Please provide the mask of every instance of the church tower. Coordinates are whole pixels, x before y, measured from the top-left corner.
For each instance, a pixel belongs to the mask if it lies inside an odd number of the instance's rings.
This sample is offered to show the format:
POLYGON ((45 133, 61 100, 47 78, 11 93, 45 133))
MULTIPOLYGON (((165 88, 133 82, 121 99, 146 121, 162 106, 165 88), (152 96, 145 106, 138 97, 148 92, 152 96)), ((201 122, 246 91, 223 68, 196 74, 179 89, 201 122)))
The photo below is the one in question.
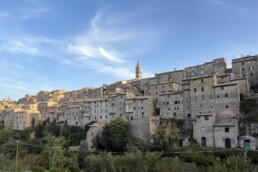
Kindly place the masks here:
POLYGON ((142 79, 142 69, 140 64, 138 60, 135 70, 136 79, 139 79, 137 80, 142 79))

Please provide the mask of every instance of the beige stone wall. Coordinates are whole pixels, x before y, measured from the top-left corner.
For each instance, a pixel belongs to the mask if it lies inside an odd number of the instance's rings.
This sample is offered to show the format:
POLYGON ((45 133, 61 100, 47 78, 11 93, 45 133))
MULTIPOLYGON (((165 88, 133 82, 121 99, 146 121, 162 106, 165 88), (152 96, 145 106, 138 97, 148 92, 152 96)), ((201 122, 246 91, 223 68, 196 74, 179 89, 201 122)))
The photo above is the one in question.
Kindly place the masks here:
POLYGON ((226 139, 230 139, 231 145, 232 148, 236 148, 238 140, 237 141, 238 135, 238 126, 237 121, 233 122, 232 120, 232 125, 225 125, 219 126, 221 125, 217 125, 214 127, 215 139, 215 147, 218 147, 225 148, 225 141, 226 139), (228 128, 229 131, 227 133, 225 128, 228 128))
POLYGON ((206 146, 209 147, 213 147, 214 145, 214 134, 213 127, 215 123, 215 118, 216 114, 215 113, 210 111, 211 112, 206 112, 197 115, 196 120, 193 125, 193 136, 196 141, 200 144, 202 143, 202 139, 203 137, 206 138, 206 146))
POLYGON ((182 84, 182 80, 185 79, 185 74, 184 70, 175 70, 177 71, 172 71, 161 73, 155 74, 156 79, 157 77, 157 82, 155 83, 159 83, 174 82, 180 84, 182 84))
POLYGON ((242 58, 234 59, 233 58, 232 65, 232 71, 235 75, 236 78, 240 78, 247 77, 249 82, 250 86, 253 86, 258 84, 258 57, 257 55, 255 56, 247 56, 242 58))
POLYGON ((184 113, 183 96, 183 92, 181 91, 179 92, 178 92, 167 94, 162 94, 160 95, 161 99, 160 110, 160 116, 166 118, 184 119, 185 117, 184 113))
POLYGON ((239 90, 240 95, 242 95, 241 98, 244 99, 245 99, 251 96, 250 90, 250 86, 247 78, 240 78, 236 79, 233 79, 232 82, 238 82, 239 90))
POLYGON ((150 134, 150 120, 149 118, 151 117, 140 117, 142 118, 137 118, 129 121, 130 127, 130 131, 133 136, 144 141, 144 142, 148 143, 151 135, 150 134))
POLYGON ((15 115, 14 110, 4 110, 3 114, 4 112, 4 122, 5 126, 9 128, 13 128, 14 126, 14 121, 15 115))
POLYGON ((238 83, 229 83, 227 84, 219 84, 215 86, 215 108, 217 112, 217 118, 222 118, 220 119, 227 118, 237 118, 238 120, 239 112, 239 103, 240 99, 239 94, 239 90, 238 83))
POLYGON ((199 114, 200 111, 209 111, 210 109, 214 109, 215 98, 214 97, 214 91, 213 87, 217 82, 215 74, 210 76, 202 77, 191 79, 190 80, 190 101, 191 115, 192 119, 195 119, 197 114, 199 114))
POLYGON ((127 98, 125 102, 125 119, 130 120, 136 119, 139 118, 146 116, 153 116, 154 112, 153 101, 151 97, 145 96, 143 97, 127 98))
POLYGON ((94 152, 96 149, 93 144, 94 138, 97 136, 101 137, 102 136, 103 126, 103 125, 99 123, 95 123, 91 125, 90 124, 90 129, 88 131, 86 135, 86 143, 87 151, 92 152, 94 152))

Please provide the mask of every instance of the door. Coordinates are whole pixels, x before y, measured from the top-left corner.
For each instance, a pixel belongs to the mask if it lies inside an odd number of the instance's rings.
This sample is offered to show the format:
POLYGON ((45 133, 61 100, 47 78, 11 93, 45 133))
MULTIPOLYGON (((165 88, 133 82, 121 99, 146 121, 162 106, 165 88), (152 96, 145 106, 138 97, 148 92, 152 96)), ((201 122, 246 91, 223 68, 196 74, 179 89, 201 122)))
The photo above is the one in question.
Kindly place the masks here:
POLYGON ((231 148, 231 140, 228 138, 226 138, 225 141, 225 148, 231 148))
POLYGON ((206 139, 207 138, 203 137, 201 139, 201 145, 204 147, 206 147, 206 139))
POLYGON ((244 149, 250 149, 251 144, 250 146, 250 140, 244 140, 244 149))

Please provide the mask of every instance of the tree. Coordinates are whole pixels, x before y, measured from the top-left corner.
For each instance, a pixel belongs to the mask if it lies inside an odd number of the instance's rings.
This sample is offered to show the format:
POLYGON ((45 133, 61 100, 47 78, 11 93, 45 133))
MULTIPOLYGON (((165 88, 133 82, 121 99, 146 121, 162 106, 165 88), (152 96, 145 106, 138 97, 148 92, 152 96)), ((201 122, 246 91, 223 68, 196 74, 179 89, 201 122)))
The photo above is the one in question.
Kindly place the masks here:
POLYGON ((132 137, 129 130, 129 123, 126 121, 122 119, 119 118, 112 121, 108 124, 107 123, 103 129, 102 143, 106 150, 111 151, 119 151, 117 152, 125 151, 126 148, 128 144, 132 141, 132 137))
POLYGON ((172 122, 171 125, 172 126, 168 129, 167 130, 161 129, 154 135, 154 138, 155 142, 162 146, 164 150, 165 149, 166 150, 173 147, 174 145, 178 143, 179 139, 179 130, 176 126, 175 123, 172 122))
POLYGON ((252 166, 250 160, 245 160, 247 159, 243 156, 238 155, 234 156, 230 156, 227 160, 227 165, 226 163, 227 170, 231 172, 231 171, 238 172, 242 172, 244 171, 249 172, 253 171, 252 166))
POLYGON ((50 134, 47 134, 44 138, 45 142, 46 140, 45 148, 46 148, 44 152, 45 155, 48 156, 49 162, 49 166, 51 169, 53 162, 53 158, 54 160, 56 156, 60 156, 59 155, 62 150, 62 146, 64 142, 63 138, 59 137, 56 137, 50 134))
POLYGON ((8 142, 8 141, 13 139, 13 134, 14 134, 13 130, 11 130, 7 128, 5 129, 0 130, 0 145, 5 143, 8 142))

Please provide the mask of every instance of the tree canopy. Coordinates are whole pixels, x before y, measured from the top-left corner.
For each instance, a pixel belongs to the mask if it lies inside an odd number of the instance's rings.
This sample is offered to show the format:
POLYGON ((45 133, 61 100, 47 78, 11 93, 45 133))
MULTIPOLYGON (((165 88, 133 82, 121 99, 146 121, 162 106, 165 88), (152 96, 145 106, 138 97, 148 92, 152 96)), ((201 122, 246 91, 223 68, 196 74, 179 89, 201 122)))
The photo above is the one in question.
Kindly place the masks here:
POLYGON ((132 135, 130 134, 129 127, 129 122, 119 118, 115 120, 114 120, 107 124, 105 126, 103 129, 103 135, 101 141, 106 150, 111 151, 119 151, 117 152, 125 151, 127 146, 132 140, 132 135))

